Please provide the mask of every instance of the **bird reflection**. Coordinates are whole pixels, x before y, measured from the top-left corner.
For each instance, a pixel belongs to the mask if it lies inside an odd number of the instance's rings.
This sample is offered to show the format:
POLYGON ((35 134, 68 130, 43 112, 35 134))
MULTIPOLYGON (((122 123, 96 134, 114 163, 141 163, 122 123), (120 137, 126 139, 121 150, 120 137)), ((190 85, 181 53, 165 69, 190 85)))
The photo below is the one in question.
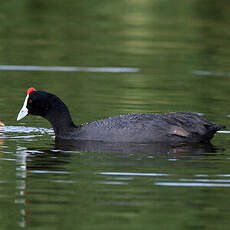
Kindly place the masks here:
POLYGON ((55 141, 55 148, 64 151, 79 151, 88 152, 107 153, 130 154, 141 153, 145 153, 155 155, 163 155, 161 156, 172 154, 195 154, 210 153, 216 152, 217 148, 210 143, 195 143, 187 144, 189 143, 184 144, 182 143, 180 144, 160 143, 143 144, 137 143, 111 143, 107 142, 89 141, 69 141, 57 139, 55 141))

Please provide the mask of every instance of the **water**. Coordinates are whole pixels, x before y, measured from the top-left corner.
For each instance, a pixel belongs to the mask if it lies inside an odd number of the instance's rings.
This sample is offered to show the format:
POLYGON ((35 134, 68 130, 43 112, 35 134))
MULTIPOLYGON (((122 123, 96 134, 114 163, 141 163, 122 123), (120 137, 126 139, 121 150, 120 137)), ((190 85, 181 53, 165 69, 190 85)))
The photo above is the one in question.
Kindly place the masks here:
POLYGON ((0 118, 6 125, 0 132, 0 229, 177 229, 229 229, 230 168, 230 138, 229 129, 218 133, 214 138, 211 145, 175 146, 97 143, 65 142, 55 141, 53 132, 48 122, 38 117, 28 117, 16 123, 16 118, 25 98, 26 90, 31 87, 56 94, 67 104, 76 124, 88 122, 114 115, 136 112, 147 112, 191 111, 201 113, 209 120, 230 127, 229 90, 230 83, 229 74, 230 58, 229 5, 227 1, 179 1, 174 2, 168 1, 101 1, 96 4, 92 1, 69 1, 64 3, 60 1, 7 1, 1 4, 0 15, 0 78, 1 82, 0 99, 0 118))

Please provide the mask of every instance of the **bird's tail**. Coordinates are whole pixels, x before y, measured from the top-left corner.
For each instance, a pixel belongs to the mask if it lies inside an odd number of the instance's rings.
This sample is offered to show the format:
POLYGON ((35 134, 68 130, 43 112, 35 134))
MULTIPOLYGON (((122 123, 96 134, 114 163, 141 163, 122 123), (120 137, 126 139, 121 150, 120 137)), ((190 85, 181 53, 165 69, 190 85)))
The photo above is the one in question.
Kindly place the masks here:
POLYGON ((209 141, 215 134, 216 132, 222 129, 226 128, 226 126, 222 125, 213 124, 209 125, 211 124, 207 125, 206 127, 208 130, 204 137, 204 141, 205 139, 209 141))

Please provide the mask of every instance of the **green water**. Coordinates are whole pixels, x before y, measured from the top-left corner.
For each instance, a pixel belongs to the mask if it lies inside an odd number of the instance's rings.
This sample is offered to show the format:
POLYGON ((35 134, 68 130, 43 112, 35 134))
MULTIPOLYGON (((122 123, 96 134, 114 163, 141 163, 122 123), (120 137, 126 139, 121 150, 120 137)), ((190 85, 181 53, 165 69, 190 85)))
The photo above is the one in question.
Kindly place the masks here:
POLYGON ((30 86, 56 94, 67 104, 76 124, 88 122, 114 115, 136 112, 155 112, 188 111, 203 113, 208 120, 230 127, 229 89, 230 85, 230 45, 229 14, 230 6, 228 1, 171 1, 167 0, 95 1, 21 1, 12 0, 0 3, 0 65, 92 67, 113 67, 138 68, 139 72, 81 72, 0 70, 1 89, 0 94, 0 119, 7 125, 0 133, 0 229, 137 229, 229 229, 230 167, 230 133, 217 133, 212 142, 213 146, 182 146, 174 148, 127 145, 123 146, 98 145, 91 148, 82 148, 55 142, 53 133, 48 122, 40 117, 28 117, 17 123, 16 118, 25 98, 26 91, 30 86))

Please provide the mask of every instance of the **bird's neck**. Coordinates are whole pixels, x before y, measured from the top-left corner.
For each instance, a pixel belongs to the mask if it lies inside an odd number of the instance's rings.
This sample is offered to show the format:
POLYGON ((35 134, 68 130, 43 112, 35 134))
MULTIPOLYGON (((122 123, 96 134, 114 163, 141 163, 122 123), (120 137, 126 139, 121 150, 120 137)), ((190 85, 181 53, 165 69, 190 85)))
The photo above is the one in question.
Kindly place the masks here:
POLYGON ((50 122, 54 130, 56 138, 68 139, 71 139, 72 135, 73 136, 77 129, 77 127, 73 122, 69 111, 66 105, 62 102, 62 101, 55 105, 53 105, 52 109, 43 117, 46 119, 50 122))

